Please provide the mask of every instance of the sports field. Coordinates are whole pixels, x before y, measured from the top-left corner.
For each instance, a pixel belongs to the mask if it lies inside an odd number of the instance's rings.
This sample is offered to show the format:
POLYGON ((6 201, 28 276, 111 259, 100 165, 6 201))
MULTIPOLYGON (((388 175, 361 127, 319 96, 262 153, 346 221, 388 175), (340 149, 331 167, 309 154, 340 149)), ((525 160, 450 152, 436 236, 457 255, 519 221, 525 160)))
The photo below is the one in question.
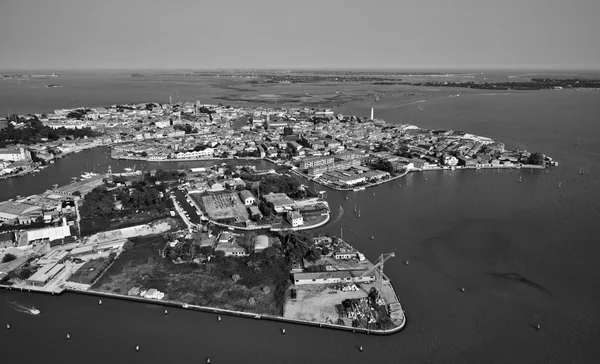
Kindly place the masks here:
POLYGON ((202 200, 202 205, 204 208, 206 213, 212 220, 229 219, 233 218, 239 221, 245 221, 250 218, 245 206, 240 199, 237 193, 220 193, 206 196, 201 196, 202 200))

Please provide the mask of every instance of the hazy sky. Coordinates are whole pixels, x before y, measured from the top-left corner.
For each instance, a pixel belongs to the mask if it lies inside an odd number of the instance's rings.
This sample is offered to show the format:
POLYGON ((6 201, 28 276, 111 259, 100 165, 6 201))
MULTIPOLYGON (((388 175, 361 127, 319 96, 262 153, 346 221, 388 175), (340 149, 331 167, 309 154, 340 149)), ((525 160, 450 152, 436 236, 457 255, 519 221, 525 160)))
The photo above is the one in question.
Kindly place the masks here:
POLYGON ((467 67, 528 67, 543 66, 600 68, 600 0, 253 0, 0 0, 0 68, 60 69, 79 68, 122 68, 339 67, 396 68, 467 67))

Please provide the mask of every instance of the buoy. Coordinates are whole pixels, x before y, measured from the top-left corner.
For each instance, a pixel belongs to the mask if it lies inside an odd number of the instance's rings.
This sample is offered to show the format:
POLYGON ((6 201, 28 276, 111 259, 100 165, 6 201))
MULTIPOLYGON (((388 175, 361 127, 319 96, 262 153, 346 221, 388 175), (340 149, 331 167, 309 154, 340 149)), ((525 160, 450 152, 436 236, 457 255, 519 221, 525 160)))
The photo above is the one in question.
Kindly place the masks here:
POLYGON ((361 345, 359 348, 360 353, 361 352, 363 351, 363 347, 361 345))
POLYGON ((537 330, 540 330, 541 328, 542 327, 538 324, 536 327, 537 330))
POLYGON ((286 329, 285 328, 281 330, 282 334, 284 334, 285 336, 286 332, 286 329))
POLYGON ((70 334, 68 333, 67 332, 66 338, 69 339, 71 338, 70 334))
POLYGON ((141 350, 140 349, 139 345, 136 345, 135 350, 137 351, 141 350))
POLYGON ((465 293, 463 292, 465 292, 465 288, 463 288, 465 287, 461 288, 461 292, 465 293))
POLYGON ((210 364, 211 362, 210 358, 207 358, 206 361, 207 364, 210 364))
POLYGON ((219 322, 222 320, 220 316, 219 315, 217 319, 218 321, 219 322))
POLYGON ((409 261, 405 261, 405 265, 409 265, 409 261))
POLYGON ((375 193, 373 193, 373 196, 375 196, 375 193))
POLYGON ((168 313, 168 312, 165 308, 164 313, 166 316, 168 313))
POLYGON ((6 326, 7 329, 10 329, 11 327, 10 323, 9 325, 8 323, 6 326))
POLYGON ((371 236, 371 240, 374 240, 374 236, 371 236))
POLYGON ((99 300, 99 305, 102 305, 102 300, 99 300))

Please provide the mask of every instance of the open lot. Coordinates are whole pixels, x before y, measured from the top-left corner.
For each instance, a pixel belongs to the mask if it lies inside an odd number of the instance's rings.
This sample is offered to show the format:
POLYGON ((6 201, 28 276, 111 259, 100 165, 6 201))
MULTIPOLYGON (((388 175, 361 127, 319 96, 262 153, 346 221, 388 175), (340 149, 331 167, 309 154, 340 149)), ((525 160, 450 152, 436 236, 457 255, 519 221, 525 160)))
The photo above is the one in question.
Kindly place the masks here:
MULTIPOLYGON (((366 285, 359 285, 359 291, 350 291, 344 292, 330 288, 333 285, 305 285, 301 286, 294 286, 297 292, 297 298, 294 300, 287 298, 284 308, 284 317, 317 322, 325 323, 328 318, 334 322, 339 318, 335 305, 340 304, 346 299, 360 298, 367 297, 370 286, 366 285)), ((344 319, 346 325, 351 325, 350 320, 344 319)))
POLYGON ((125 250, 115 261, 102 277, 91 288, 95 290, 126 295, 131 288, 138 287, 145 289, 154 288, 165 293, 165 299, 191 304, 248 312, 264 314, 281 315, 287 287, 289 283, 289 268, 283 257, 266 259, 258 253, 252 257, 236 258, 215 258, 208 264, 183 263, 178 265, 168 258, 164 258, 158 253, 169 240, 161 234, 133 239, 133 246, 125 250), (236 282, 232 278, 235 273, 240 277, 236 282))
POLYGON ((101 257, 101 258, 94 259, 87 262, 72 275, 68 280, 72 282, 84 284, 90 284, 107 268, 110 263, 110 258, 101 257))
POLYGON ((204 196, 192 195, 190 196, 195 199, 201 197, 202 207, 204 207, 205 211, 212 220, 230 219, 234 219, 237 221, 244 221, 248 220, 249 216, 245 206, 240 199, 237 193, 221 193, 204 196))

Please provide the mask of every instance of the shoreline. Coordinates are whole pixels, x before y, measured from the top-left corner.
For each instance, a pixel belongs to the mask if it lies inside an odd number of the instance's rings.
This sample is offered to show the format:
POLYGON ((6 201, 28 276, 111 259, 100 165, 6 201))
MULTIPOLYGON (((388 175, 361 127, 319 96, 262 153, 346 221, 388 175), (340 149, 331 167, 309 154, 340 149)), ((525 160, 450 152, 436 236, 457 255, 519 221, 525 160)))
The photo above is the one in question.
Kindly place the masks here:
POLYGON ((414 172, 445 171, 451 171, 455 170, 459 171, 466 170, 493 169, 546 169, 546 166, 538 165, 519 165, 517 166, 491 166, 469 167, 457 167, 453 168, 435 167, 424 169, 410 169, 396 176, 377 182, 359 186, 344 188, 330 185, 306 174, 293 170, 289 170, 293 173, 298 176, 325 187, 338 191, 344 191, 359 192, 367 188, 374 187, 396 180, 414 172), (361 190, 356 191, 357 189, 361 190))
MULTIPOLYGON (((327 323, 322 323, 311 321, 301 320, 266 314, 261 314, 230 310, 213 307, 185 304, 177 301, 149 299, 136 296, 128 296, 105 292, 92 290, 81 290, 70 288, 63 288, 59 291, 53 291, 43 290, 37 288, 26 288, 14 289, 15 291, 41 293, 56 295, 61 295, 65 292, 100 297, 104 297, 135 302, 147 303, 162 306, 176 307, 182 309, 210 313, 214 313, 247 318, 258 319, 302 325, 346 331, 357 332, 369 335, 371 334, 380 335, 391 335, 399 332, 405 327, 407 322, 406 315, 403 315, 403 319, 401 324, 393 329, 385 330, 372 330, 327 323)), ((11 286, 0 285, 0 288, 7 290, 13 290, 11 286)), ((391 281, 388 281, 391 287, 391 281)))

